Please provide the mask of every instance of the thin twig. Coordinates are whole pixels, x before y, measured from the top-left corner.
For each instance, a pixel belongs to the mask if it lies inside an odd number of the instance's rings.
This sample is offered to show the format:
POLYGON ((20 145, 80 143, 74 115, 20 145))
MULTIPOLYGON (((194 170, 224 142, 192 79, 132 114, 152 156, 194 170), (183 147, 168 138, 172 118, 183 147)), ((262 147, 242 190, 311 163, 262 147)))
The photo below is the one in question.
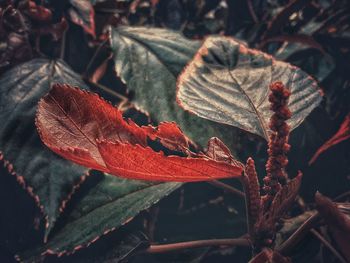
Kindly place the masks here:
POLYGON ((259 22, 259 20, 255 12, 253 4, 251 0, 248 0, 247 3, 249 11, 249 12, 251 16, 254 21, 255 24, 258 24, 259 22))
POLYGON ((60 52, 60 59, 64 60, 65 55, 66 41, 66 36, 67 30, 68 29, 64 30, 61 41, 60 52))
POLYGON ((350 191, 346 191, 348 192, 345 192, 336 197, 335 197, 333 201, 338 201, 346 197, 350 196, 350 191))
POLYGON ((163 253, 192 248, 208 247, 215 246, 219 247, 236 246, 243 246, 247 247, 251 245, 250 241, 246 238, 238 238, 236 239, 222 239, 200 240, 167 244, 158 245, 154 244, 152 245, 145 251, 148 253, 163 253))
POLYGON ((215 181, 209 181, 208 183, 219 188, 221 188, 225 190, 241 197, 244 198, 245 196, 244 192, 239 190, 234 187, 227 184, 221 182, 217 180, 213 180, 215 181))
POLYGON ((334 255, 335 256, 339 259, 339 261, 343 263, 347 263, 347 262, 339 252, 323 237, 319 232, 314 229, 311 229, 310 232, 319 239, 321 243, 331 251, 334 255))
POLYGON ((84 80, 95 87, 100 89, 108 93, 113 96, 117 97, 118 98, 122 101, 121 103, 128 101, 128 98, 118 93, 103 85, 98 83, 93 82, 90 80, 86 78, 84 78, 84 80))
POLYGON ((288 254, 293 247, 308 233, 310 229, 314 227, 315 223, 320 219, 320 215, 317 211, 315 214, 310 217, 282 244, 277 250, 282 254, 288 254))
POLYGON ((97 56, 100 52, 103 46, 107 43, 108 39, 104 40, 104 41, 100 43, 90 60, 87 66, 86 67, 84 75, 87 75, 93 62, 96 58, 97 56))

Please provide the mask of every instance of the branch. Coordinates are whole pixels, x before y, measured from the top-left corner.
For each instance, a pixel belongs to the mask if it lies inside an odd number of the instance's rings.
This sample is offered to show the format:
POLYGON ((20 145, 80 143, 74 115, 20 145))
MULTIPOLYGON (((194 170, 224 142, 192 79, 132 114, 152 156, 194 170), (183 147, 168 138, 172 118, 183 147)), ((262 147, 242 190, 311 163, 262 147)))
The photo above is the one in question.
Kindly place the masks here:
POLYGON ((225 246, 225 247, 230 246, 243 246, 247 247, 251 246, 251 242, 246 238, 239 238, 235 239, 219 239, 199 240, 193 241, 183 242, 168 244, 164 244, 158 245, 154 244, 149 247, 145 252, 154 254, 155 253, 164 253, 169 252, 186 249, 195 248, 205 247, 216 246, 220 247, 225 246))
POLYGON ((347 262, 337 250, 322 236, 319 232, 314 229, 311 229, 310 232, 319 239, 321 243, 331 251, 338 259, 341 263, 345 263, 347 262))
POLYGON ((66 42, 66 40, 67 28, 63 33, 61 41, 60 52, 60 59, 64 60, 65 56, 66 42))
POLYGON ((245 198, 245 196, 244 192, 239 190, 234 187, 227 184, 221 182, 217 180, 213 180, 215 181, 208 181, 208 183, 216 187, 221 188, 229 192, 239 196, 242 198, 245 198))
POLYGON ((277 250, 282 254, 287 254, 309 231, 309 230, 313 228, 315 224, 320 218, 320 216, 318 212, 315 213, 315 214, 310 217, 293 233, 277 250))

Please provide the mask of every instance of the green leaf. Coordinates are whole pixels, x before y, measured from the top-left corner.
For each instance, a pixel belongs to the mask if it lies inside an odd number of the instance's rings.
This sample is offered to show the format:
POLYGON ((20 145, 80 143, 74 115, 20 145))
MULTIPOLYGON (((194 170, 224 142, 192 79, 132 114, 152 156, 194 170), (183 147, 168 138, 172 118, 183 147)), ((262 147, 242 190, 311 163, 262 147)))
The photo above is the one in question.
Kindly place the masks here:
POLYGON ((147 111, 154 120, 159 121, 175 121, 190 138, 205 147, 210 137, 218 137, 224 141, 232 150, 235 145, 235 131, 230 127, 199 118, 182 110, 176 102, 176 83, 177 77, 185 66, 192 58, 197 50, 200 46, 201 42, 187 39, 180 34, 174 31, 164 29, 140 27, 118 27, 111 30, 111 45, 114 53, 115 69, 117 74, 127 85, 129 90, 135 92, 134 103, 143 110, 147 111))
POLYGON ((280 81, 291 90, 291 94, 288 106, 292 112, 292 116, 288 123, 291 129, 296 128, 316 106, 321 102, 322 96, 317 84, 313 79, 300 69, 287 63, 275 60, 270 56, 257 50, 250 49, 233 38, 221 37, 208 37, 192 61, 186 68, 179 78, 177 98, 183 108, 203 118, 222 123, 228 124, 261 136, 268 140, 269 129, 268 124, 272 113, 269 109, 270 105, 268 100, 269 86, 272 82, 280 81))
POLYGON ((79 76, 72 71, 64 62, 44 59, 35 59, 11 69, 2 75, 0 79, 0 120, 1 124, 0 129, 0 145, 1 157, 10 172, 17 177, 18 182, 33 196, 43 213, 46 221, 46 231, 45 236, 46 238, 54 225, 66 201, 74 191, 76 185, 82 182, 88 169, 75 165, 59 157, 42 144, 37 132, 34 124, 36 108, 39 99, 48 92, 53 82, 58 82, 85 87, 79 76))
POLYGON ((61 255, 74 253, 77 250, 87 246, 94 242, 100 237, 127 223, 142 210, 146 209, 179 187, 181 183, 152 183, 118 178, 110 175, 103 175, 102 179, 82 197, 68 216, 65 225, 51 238, 47 244, 42 247, 20 254, 20 258, 29 262, 37 260, 38 256, 52 254, 61 255))

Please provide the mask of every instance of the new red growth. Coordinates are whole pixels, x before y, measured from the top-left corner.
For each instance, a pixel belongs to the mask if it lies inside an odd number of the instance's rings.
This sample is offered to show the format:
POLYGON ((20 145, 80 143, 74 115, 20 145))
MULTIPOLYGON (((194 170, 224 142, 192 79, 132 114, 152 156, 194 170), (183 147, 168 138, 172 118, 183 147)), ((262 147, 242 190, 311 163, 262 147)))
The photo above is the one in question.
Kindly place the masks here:
POLYGON ((291 94, 288 88, 287 88, 280 82, 275 82, 270 85, 271 92, 269 96, 269 100, 271 104, 270 109, 274 112, 270 120, 269 127, 271 130, 268 147, 268 160, 266 164, 266 170, 267 174, 264 180, 264 190, 266 194, 264 203, 268 205, 271 203, 272 199, 281 188, 281 187, 287 183, 288 176, 286 173, 285 168, 288 163, 287 153, 290 151, 290 145, 288 144, 288 140, 290 129, 286 121, 291 117, 291 113, 287 105, 288 104, 288 100, 291 94))

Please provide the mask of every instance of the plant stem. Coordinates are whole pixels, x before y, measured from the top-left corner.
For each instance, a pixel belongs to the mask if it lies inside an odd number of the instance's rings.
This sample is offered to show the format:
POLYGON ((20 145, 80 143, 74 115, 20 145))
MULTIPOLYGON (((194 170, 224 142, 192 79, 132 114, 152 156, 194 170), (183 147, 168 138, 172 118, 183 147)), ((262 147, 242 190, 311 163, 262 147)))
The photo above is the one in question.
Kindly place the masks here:
POLYGON ((239 190, 234 187, 227 184, 221 182, 217 180, 213 180, 215 181, 209 181, 208 183, 216 187, 221 188, 229 192, 239 196, 242 198, 245 198, 245 196, 244 192, 239 190))
POLYGON ((293 233, 277 250, 282 254, 288 254, 293 247, 309 232, 309 230, 313 228, 315 224, 320 218, 320 216, 318 212, 315 213, 315 214, 310 217, 293 233))
POLYGON ((318 238, 322 244, 330 250, 338 259, 341 263, 345 263, 347 262, 337 250, 322 236, 319 232, 314 229, 311 229, 310 232, 318 238))
POLYGON ((90 60, 86 67, 85 71, 83 75, 86 76, 89 74, 89 71, 92 65, 92 64, 98 55, 101 51, 103 46, 109 41, 107 40, 105 40, 101 42, 98 46, 96 50, 90 60))
POLYGON ((86 78, 83 78, 84 80, 93 86, 102 90, 110 94, 111 95, 116 97, 122 101, 122 102, 127 101, 128 101, 128 98, 116 92, 101 84, 97 83, 95 83, 86 78))
POLYGON ((227 247, 228 246, 243 246, 247 247, 251 246, 251 245, 250 241, 246 238, 238 238, 236 239, 220 239, 200 240, 192 241, 175 243, 169 244, 164 244, 158 245, 154 244, 149 247, 146 251, 148 253, 164 253, 169 252, 186 249, 195 248, 206 247, 215 246, 219 246, 219 247, 223 246, 227 247))
POLYGON ((65 56, 66 40, 66 38, 67 28, 63 33, 61 41, 60 52, 60 59, 64 60, 65 56))
POLYGON ((338 201, 345 198, 346 197, 350 196, 350 191, 346 191, 348 192, 345 192, 333 199, 335 200, 332 201, 338 201))

